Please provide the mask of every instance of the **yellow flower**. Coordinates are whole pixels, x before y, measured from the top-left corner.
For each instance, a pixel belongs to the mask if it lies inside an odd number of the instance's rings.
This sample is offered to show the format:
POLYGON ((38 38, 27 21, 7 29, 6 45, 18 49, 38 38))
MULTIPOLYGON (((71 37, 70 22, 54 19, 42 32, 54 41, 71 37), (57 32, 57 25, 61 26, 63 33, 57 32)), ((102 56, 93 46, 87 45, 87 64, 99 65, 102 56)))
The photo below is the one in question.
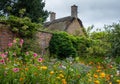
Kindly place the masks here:
POLYGON ((59 74, 60 79, 61 78, 64 78, 64 75, 63 74, 59 74))
POLYGON ((28 68, 25 68, 25 71, 28 71, 28 68))
POLYGON ((112 84, 112 82, 108 83, 111 84, 112 84))
POLYGON ((58 72, 62 73, 64 71, 61 70, 58 72))
POLYGON ((20 78, 19 81, 21 82, 25 79, 22 78, 20 78))
POLYGON ((101 72, 100 75, 101 78, 104 78, 106 74, 103 72, 101 72))
POLYGON ((95 79, 94 84, 100 84, 100 83, 97 79, 96 81, 95 79))
POLYGON ((98 78, 98 75, 96 74, 92 75, 95 77, 93 78, 98 78))
POLYGON ((108 73, 106 76, 106 80, 109 81, 110 79, 110 75, 108 73))
POLYGON ((54 73, 54 71, 51 71, 50 74, 53 75, 54 73))
POLYGON ((102 68, 99 64, 97 67, 97 69, 101 69, 102 68))
POLYGON ((120 80, 116 80, 117 83, 120 84, 120 80))
POLYGON ((37 76, 37 74, 38 73, 34 72, 34 75, 37 76))
POLYGON ((97 70, 95 71, 97 72, 101 72, 101 70, 99 69, 97 70))
POLYGON ((62 79, 62 84, 67 84, 67 83, 65 79, 62 79))
POLYGON ((55 78, 60 79, 60 77, 58 76, 55 78))
POLYGON ((47 66, 42 66, 41 69, 46 70, 47 68, 47 66))

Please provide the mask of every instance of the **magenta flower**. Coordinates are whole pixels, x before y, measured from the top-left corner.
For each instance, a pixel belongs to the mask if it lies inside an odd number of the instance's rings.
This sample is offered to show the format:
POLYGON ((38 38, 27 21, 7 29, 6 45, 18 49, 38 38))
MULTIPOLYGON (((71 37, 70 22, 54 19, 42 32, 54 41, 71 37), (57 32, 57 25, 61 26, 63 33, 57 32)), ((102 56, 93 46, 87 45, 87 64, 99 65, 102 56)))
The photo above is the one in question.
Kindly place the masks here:
POLYGON ((38 56, 37 53, 34 53, 33 56, 36 57, 38 56))
POLYGON ((13 68, 13 72, 16 72, 14 73, 19 72, 19 68, 13 68))
POLYGON ((8 43, 8 46, 11 47, 12 47, 13 44, 12 43, 8 43))
POLYGON ((44 59, 40 57, 39 59, 38 57, 38 62, 42 62, 43 60, 44 59))
POLYGON ((5 64, 5 62, 3 58, 1 61, 0 59, 0 64, 5 64))

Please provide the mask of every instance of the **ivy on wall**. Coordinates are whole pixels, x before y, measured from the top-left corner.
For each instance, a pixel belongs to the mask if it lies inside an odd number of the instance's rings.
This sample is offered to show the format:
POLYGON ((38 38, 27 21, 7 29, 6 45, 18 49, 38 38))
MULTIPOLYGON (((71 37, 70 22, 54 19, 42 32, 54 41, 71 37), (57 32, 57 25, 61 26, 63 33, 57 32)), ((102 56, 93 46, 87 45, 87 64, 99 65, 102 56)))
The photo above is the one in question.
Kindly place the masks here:
POLYGON ((20 37, 25 38, 29 38, 33 37, 34 34, 35 36, 36 31, 40 30, 38 29, 42 27, 42 25, 40 24, 32 23, 30 19, 27 17, 21 18, 14 16, 9 16, 8 18, 2 17, 0 18, 0 22, 3 22, 7 24, 8 25, 10 25, 10 30, 15 33, 19 35, 20 37))

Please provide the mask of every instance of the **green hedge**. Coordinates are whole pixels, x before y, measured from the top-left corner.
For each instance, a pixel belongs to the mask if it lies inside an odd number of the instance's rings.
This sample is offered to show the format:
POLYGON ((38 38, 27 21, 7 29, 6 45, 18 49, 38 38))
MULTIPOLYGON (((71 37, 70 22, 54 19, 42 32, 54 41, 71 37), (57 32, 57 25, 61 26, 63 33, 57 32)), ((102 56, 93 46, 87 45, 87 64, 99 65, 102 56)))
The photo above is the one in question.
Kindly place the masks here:
POLYGON ((63 58, 70 57, 70 56, 73 57, 79 56, 83 56, 87 50, 87 49, 89 46, 89 42, 87 38, 82 36, 80 37, 73 36, 65 32, 56 32, 55 34, 54 32, 49 45, 50 56, 56 56, 61 59, 63 58))

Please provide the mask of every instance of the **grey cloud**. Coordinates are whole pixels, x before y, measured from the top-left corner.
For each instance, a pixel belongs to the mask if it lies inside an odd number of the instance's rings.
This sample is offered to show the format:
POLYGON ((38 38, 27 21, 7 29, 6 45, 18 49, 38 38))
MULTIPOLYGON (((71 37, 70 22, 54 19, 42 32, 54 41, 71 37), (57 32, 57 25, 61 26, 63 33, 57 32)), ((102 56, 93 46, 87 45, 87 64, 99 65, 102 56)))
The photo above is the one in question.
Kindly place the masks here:
POLYGON ((46 8, 47 10, 56 12, 57 18, 68 16, 70 15, 71 11, 70 7, 71 5, 76 4, 78 7, 78 13, 79 13, 78 15, 81 20, 82 20, 84 25, 86 26, 94 24, 97 27, 101 27, 105 24, 112 24, 114 22, 118 22, 116 21, 120 20, 120 4, 119 6, 120 0, 46 0, 46 8))

